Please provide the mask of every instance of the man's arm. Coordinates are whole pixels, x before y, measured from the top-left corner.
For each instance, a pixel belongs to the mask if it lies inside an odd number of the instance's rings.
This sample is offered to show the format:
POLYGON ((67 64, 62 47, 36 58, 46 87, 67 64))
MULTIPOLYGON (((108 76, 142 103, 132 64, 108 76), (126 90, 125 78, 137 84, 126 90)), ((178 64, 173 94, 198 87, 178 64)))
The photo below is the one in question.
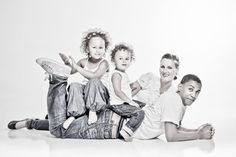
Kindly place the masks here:
POLYGON ((165 122, 165 132, 166 140, 169 142, 187 141, 189 140, 206 139, 210 139, 212 138, 214 133, 212 133, 212 129, 209 128, 211 127, 202 127, 198 129, 188 129, 181 127, 177 127, 177 125, 171 122, 165 122))
POLYGON ((186 128, 180 125, 178 128, 179 131, 190 132, 192 132, 200 130, 205 127, 211 127, 208 129, 213 130, 214 129, 212 125, 208 123, 204 124, 203 124, 196 129, 192 129, 186 128))
POLYGON ((180 126, 178 128, 179 131, 188 132, 194 132, 198 130, 199 129, 191 129, 180 126))

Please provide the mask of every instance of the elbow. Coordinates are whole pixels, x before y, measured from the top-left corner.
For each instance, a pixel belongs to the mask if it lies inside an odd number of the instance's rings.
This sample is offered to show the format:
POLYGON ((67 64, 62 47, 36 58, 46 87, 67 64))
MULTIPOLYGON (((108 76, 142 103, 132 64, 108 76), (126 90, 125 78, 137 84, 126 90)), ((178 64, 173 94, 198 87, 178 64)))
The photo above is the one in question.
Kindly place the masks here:
POLYGON ((165 135, 167 142, 178 142, 179 141, 178 138, 178 134, 167 134, 165 135))
POLYGON ((114 90, 116 97, 117 95, 120 99, 121 95, 121 91, 114 90))
POLYGON ((167 142, 175 142, 174 136, 166 135, 166 138, 167 142))

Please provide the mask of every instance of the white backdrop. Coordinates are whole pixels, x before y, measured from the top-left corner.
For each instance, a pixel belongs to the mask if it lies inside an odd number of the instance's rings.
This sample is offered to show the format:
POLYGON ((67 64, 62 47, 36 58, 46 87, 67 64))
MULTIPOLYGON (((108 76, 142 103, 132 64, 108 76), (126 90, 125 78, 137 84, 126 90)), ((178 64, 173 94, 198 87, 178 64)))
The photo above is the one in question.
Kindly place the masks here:
POLYGON ((186 114, 185 121, 189 126, 194 126, 203 122, 211 122, 219 127, 223 122, 229 119, 233 120, 236 119, 235 112, 234 93, 236 89, 235 81, 236 79, 235 65, 236 56, 235 52, 236 32, 236 1, 232 0, 113 0, 0 0, 0 62, 1 78, 0 85, 1 89, 0 100, 0 128, 6 128, 7 122, 13 119, 21 119, 27 117, 43 117, 46 113, 46 99, 48 83, 43 81, 44 76, 43 71, 35 62, 36 57, 47 57, 60 60, 58 53, 61 52, 72 55, 77 59, 81 58, 80 47, 81 38, 83 32, 91 28, 101 28, 109 32, 111 36, 113 44, 124 41, 132 44, 136 53, 136 61, 133 63, 128 71, 133 81, 143 73, 152 71, 158 74, 158 69, 160 57, 167 52, 173 53, 178 55, 180 59, 180 69, 179 78, 188 73, 193 73, 198 75, 201 79, 203 83, 202 91, 198 99, 189 110, 186 114))

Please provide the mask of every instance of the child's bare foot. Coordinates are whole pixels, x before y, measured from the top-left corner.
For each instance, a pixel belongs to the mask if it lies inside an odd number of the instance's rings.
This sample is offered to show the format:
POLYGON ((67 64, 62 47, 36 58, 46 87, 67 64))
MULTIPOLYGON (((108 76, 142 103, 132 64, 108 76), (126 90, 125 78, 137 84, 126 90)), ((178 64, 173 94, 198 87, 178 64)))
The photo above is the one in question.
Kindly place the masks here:
POLYGON ((75 119, 74 117, 69 117, 63 124, 63 128, 65 129, 69 129, 68 128, 70 125, 75 119))
POLYGON ((89 125, 96 122, 97 121, 97 117, 96 112, 90 111, 89 112, 88 123, 89 125))

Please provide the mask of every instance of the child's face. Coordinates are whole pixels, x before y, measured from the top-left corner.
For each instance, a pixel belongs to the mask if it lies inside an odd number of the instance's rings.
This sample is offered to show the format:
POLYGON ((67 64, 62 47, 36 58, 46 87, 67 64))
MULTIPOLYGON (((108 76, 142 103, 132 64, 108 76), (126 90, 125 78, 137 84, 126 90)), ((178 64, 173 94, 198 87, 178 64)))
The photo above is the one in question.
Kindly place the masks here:
POLYGON ((103 57, 105 53, 105 41, 100 37, 92 37, 89 41, 88 47, 88 51, 90 56, 95 59, 99 59, 103 57))
POLYGON ((131 55, 128 51, 124 50, 121 50, 117 51, 114 57, 114 61, 116 68, 117 69, 121 71, 125 72, 126 69, 130 66, 131 60, 131 55))
POLYGON ((197 98, 201 90, 201 84, 195 81, 192 80, 183 84, 179 84, 178 88, 179 94, 181 98, 184 105, 185 106, 190 106, 197 98))
POLYGON ((160 67, 159 69, 160 75, 162 82, 168 82, 173 81, 174 77, 177 75, 178 71, 178 69, 176 69, 175 64, 173 60, 164 58, 165 59, 162 59, 160 63, 160 67))

